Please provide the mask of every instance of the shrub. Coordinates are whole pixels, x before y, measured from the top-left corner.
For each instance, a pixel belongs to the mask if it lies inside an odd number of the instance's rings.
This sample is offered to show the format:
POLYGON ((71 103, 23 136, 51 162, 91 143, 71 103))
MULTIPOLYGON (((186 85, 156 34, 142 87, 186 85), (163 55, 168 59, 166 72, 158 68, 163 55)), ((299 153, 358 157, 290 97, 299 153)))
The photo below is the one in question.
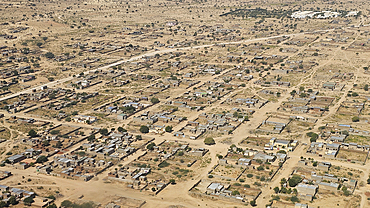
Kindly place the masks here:
POLYGON ((295 203, 298 202, 299 202, 299 200, 297 196, 292 196, 290 199, 291 201, 295 203))
POLYGON ((248 179, 249 178, 252 178, 253 176, 253 174, 247 174, 248 179))
POLYGON ((359 120, 360 120, 358 116, 354 116, 353 118, 352 116, 352 122, 359 122, 359 120))
POLYGON ((51 59, 55 57, 55 55, 53 53, 49 52, 48 51, 45 55, 45 57, 51 59))
POLYGON ((168 162, 164 161, 162 163, 157 166, 160 168, 168 167, 170 164, 168 162))
POLYGON ((152 104, 156 104, 160 102, 158 98, 153 97, 152 99, 151 97, 151 100, 152 104))
POLYGON ((43 156, 39 156, 36 161, 36 163, 41 163, 49 161, 48 160, 46 156, 42 155, 43 156))
POLYGON ((154 150, 155 143, 151 142, 152 143, 148 144, 146 148, 149 150, 154 150))
POLYGON ((8 201, 8 203, 12 205, 16 205, 17 204, 17 200, 16 200, 15 196, 11 196, 8 201))
POLYGON ((240 195, 240 192, 236 190, 234 190, 233 192, 232 190, 232 195, 235 196, 236 195, 240 195))
POLYGON ((257 167, 257 170, 260 171, 264 170, 264 166, 261 166, 257 167))
POLYGON ((37 132, 33 129, 32 129, 28 132, 28 136, 32 137, 32 138, 37 136, 37 132))
POLYGON ((166 132, 172 132, 172 128, 174 127, 171 126, 166 126, 165 129, 166 132))
POLYGON ((143 124, 140 128, 140 132, 143 133, 149 133, 149 127, 148 127, 144 125, 143 124))
POLYGON ((211 137, 207 137, 206 139, 205 137, 204 144, 209 145, 214 145, 215 144, 215 140, 211 137))
POLYGON ((48 204, 47 208, 56 208, 58 207, 54 204, 56 203, 53 203, 49 205, 48 204))
POLYGON ((91 135, 86 139, 90 142, 95 141, 95 135, 91 135))
POLYGON ((118 130, 120 132, 127 132, 127 130, 122 127, 118 127, 117 131, 118 130))
POLYGON ((108 131, 106 128, 102 128, 104 129, 100 129, 99 133, 105 136, 107 136, 109 132, 108 131))
POLYGON ((34 201, 32 197, 28 197, 23 200, 23 201, 25 205, 29 206, 33 203, 31 202, 35 202, 34 201))
POLYGON ((290 178, 288 182, 290 187, 294 187, 303 180, 302 179, 300 176, 296 175, 294 175, 294 176, 290 178))
POLYGON ((305 134, 309 137, 310 137, 310 142, 316 142, 317 138, 318 138, 318 134, 317 134, 313 132, 309 132, 305 134))

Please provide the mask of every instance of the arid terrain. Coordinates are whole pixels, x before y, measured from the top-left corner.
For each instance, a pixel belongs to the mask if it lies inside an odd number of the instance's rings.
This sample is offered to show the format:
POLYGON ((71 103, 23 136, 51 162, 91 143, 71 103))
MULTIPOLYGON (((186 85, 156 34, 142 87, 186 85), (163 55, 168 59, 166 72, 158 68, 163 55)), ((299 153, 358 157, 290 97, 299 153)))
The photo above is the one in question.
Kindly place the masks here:
POLYGON ((370 93, 369 89, 370 69, 370 3, 364 0, 344 1, 239 1, 193 0, 101 1, 21 1, 0 1, 0 191, 0 207, 94 208, 153 207, 179 208, 192 207, 269 207, 274 208, 339 207, 370 208, 370 168, 368 160, 370 149, 370 93))

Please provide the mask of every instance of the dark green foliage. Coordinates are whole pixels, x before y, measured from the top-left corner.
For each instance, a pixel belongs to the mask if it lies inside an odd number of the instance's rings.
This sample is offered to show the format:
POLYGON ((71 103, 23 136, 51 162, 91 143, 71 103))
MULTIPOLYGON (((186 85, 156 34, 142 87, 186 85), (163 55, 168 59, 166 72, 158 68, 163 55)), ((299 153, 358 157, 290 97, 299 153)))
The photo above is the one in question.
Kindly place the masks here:
POLYGON ((109 132, 108 131, 106 128, 102 128, 104 129, 100 129, 99 133, 105 136, 107 136, 109 132))
POLYGON ((31 138, 32 136, 32 138, 37 136, 37 132, 35 130, 31 129, 28 134, 31 138))
POLYGON ((294 176, 290 178, 288 182, 290 187, 294 187, 303 180, 302 179, 300 176, 296 175, 294 175, 294 176))
POLYGON ((43 156, 39 156, 36 161, 36 163, 41 163, 49 161, 48 160, 46 156, 42 155, 43 156))
POLYGON ((143 133, 149 133, 149 127, 143 125, 143 126, 140 127, 140 132, 143 133))
POLYGON ((53 53, 49 52, 48 51, 45 55, 45 57, 51 59, 55 57, 55 55, 53 53))
POLYGON ((214 145, 215 144, 215 140, 211 137, 208 137, 204 139, 204 144, 209 145, 214 145))
POLYGON ((158 98, 153 98, 155 97, 151 98, 151 100, 152 104, 156 104, 160 102, 158 98))
POLYGON ((153 143, 148 144, 146 148, 149 150, 154 150, 155 143, 151 142, 153 143))

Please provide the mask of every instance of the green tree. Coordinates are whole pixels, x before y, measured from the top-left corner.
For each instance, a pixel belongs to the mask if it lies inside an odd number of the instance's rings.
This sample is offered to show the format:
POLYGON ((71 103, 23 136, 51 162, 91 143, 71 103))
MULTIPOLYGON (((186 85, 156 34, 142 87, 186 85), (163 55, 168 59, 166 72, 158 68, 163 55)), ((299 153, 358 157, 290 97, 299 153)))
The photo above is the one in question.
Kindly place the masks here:
POLYGON ((156 104, 160 102, 158 98, 153 97, 153 99, 152 97, 150 101, 152 102, 152 104, 156 104))
POLYGON ((118 130, 120 132, 127 132, 127 130, 122 127, 118 127, 117 131, 118 130))
POLYGON ((49 134, 56 135, 57 135, 61 132, 58 130, 53 130, 49 132, 51 133, 49 134))
POLYGON ((300 176, 296 175, 294 175, 294 176, 290 178, 288 182, 290 187, 294 187, 303 180, 302 179, 300 176))
POLYGON ((358 116, 354 116, 353 118, 352 116, 352 122, 359 122, 359 120, 360 120, 358 116))
POLYGON ((280 190, 279 187, 276 187, 273 189, 276 194, 278 194, 280 190))
POLYGON ((208 137, 204 139, 204 144, 209 145, 214 145, 215 144, 215 140, 211 137, 208 137))
POLYGON ((105 136, 107 136, 109 132, 108 133, 108 129, 104 128, 102 129, 100 129, 99 133, 105 136))
POLYGON ((166 132, 172 132, 172 128, 174 127, 171 126, 166 126, 165 129, 166 132))
POLYGON ((6 207, 7 205, 7 203, 3 201, 0 201, 0 208, 6 207))
POLYGON ((155 143, 151 142, 152 143, 148 144, 146 148, 149 150, 154 150, 154 146, 156 146, 155 143))
POLYGON ((48 206, 46 207, 49 208, 57 208, 57 206, 53 203, 48 206))
POLYGON ((240 192, 236 190, 234 190, 233 192, 232 190, 232 195, 235 196, 236 195, 240 195, 240 192))
POLYGON ((32 137, 33 138, 37 136, 37 132, 33 129, 32 129, 28 132, 28 136, 32 137))
POLYGON ((286 183, 288 181, 284 178, 282 178, 280 184, 282 185, 286 183))
POLYGON ((318 138, 318 134, 317 134, 313 132, 309 132, 305 134, 309 137, 310 137, 310 141, 312 142, 316 142, 317 138, 318 138))
POLYGON ((262 166, 257 167, 257 170, 260 171, 264 170, 264 166, 260 165, 262 166))
POLYGON ((44 140, 43 142, 42 140, 42 144, 45 146, 49 146, 50 145, 50 141, 48 140, 44 140))
POLYGON ((170 183, 173 184, 175 184, 175 182, 176 184, 175 179, 170 179, 170 183))
POLYGON ((250 205, 254 207, 257 206, 256 202, 257 201, 253 200, 251 202, 250 200, 250 205))
POLYGON ((36 161, 36 163, 41 163, 49 161, 48 160, 46 156, 42 155, 38 157, 36 161))
POLYGON ((61 207, 69 208, 73 206, 73 203, 72 202, 68 200, 64 200, 61 204, 61 207))
POLYGON ((90 142, 91 142, 95 141, 96 137, 95 139, 95 135, 91 135, 86 139, 90 142))
POLYGON ((298 202, 299 202, 299 200, 297 196, 292 196, 290 199, 291 201, 295 203, 298 202))
POLYGON ((149 127, 148 127, 144 125, 143 124, 140 128, 140 132, 143 133, 149 133, 149 127))
POLYGON ((11 196, 8 201, 8 203, 12 205, 16 205, 17 204, 17 200, 16 200, 15 196, 11 196))
POLYGON ((25 205, 30 206, 34 201, 32 197, 28 197, 23 200, 24 204, 25 205))
POLYGON ((349 196, 351 194, 350 190, 349 192, 346 186, 343 186, 342 189, 343 193, 345 196, 349 196))

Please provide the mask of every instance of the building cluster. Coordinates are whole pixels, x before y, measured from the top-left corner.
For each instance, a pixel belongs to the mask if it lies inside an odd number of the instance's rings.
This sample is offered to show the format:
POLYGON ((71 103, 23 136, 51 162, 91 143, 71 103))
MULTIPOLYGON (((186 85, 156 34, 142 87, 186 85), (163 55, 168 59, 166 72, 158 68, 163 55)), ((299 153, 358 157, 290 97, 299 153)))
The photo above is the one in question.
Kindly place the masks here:
POLYGON ((126 183, 129 188, 153 192, 158 193, 168 185, 173 176, 177 174, 179 180, 185 177, 189 177, 190 168, 194 166, 198 166, 202 157, 209 151, 203 148, 197 149, 192 149, 187 143, 178 141, 164 141, 161 143, 156 145, 153 143, 148 145, 146 152, 136 160, 108 174, 108 179, 126 183), (168 173, 164 167, 168 167, 174 170, 179 170, 176 172, 168 173))
POLYGON ((347 129, 337 132, 333 130, 333 132, 329 129, 322 132, 316 142, 312 142, 307 150, 307 153, 316 155, 327 158, 331 158, 341 160, 346 160, 356 162, 361 162, 359 163, 365 162, 367 155, 370 150, 370 146, 366 144, 359 144, 355 142, 347 142, 348 135, 364 135, 358 131, 354 133, 355 130, 350 128, 350 125, 339 124, 338 127, 342 127, 342 129, 347 129), (349 129, 351 129, 350 134, 347 134, 349 129), (343 134, 343 131, 347 131, 347 133, 343 134))
POLYGON ((312 96, 303 98, 299 97, 290 98, 289 100, 281 105, 278 110, 283 111, 294 113, 303 114, 307 114, 315 116, 322 116, 329 107, 331 103, 336 99, 332 97, 327 97, 312 95, 312 96))
POLYGON ((52 161, 47 162, 42 165, 36 167, 36 171, 45 174, 49 174, 57 176, 75 179, 77 180, 88 181, 101 172, 114 164, 112 162, 108 162, 104 160, 97 160, 93 157, 81 156, 74 154, 60 154, 54 156, 52 161))
POLYGON ((179 137, 184 137, 192 139, 196 139, 200 136, 207 131, 212 132, 224 132, 229 133, 235 130, 241 123, 245 121, 245 115, 241 115, 241 117, 238 117, 231 113, 219 114, 211 114, 201 113, 198 118, 194 121, 188 121, 187 125, 178 131, 173 133, 174 136, 179 137))
POLYGON ((294 171, 293 175, 298 175, 303 178, 302 180, 296 187, 298 195, 298 198, 309 201, 312 201, 317 193, 327 191, 335 192, 339 192, 341 187, 346 187, 348 191, 353 192, 357 185, 357 180, 347 178, 343 177, 338 177, 332 174, 327 173, 331 167, 331 162, 316 162, 312 163, 312 161, 304 160, 298 161, 298 169, 294 171), (321 175, 316 171, 323 172, 327 172, 321 175), (312 167, 315 170, 311 171, 312 167), (306 168, 311 168, 310 170, 306 168))
POLYGON ((134 136, 126 132, 122 133, 111 132, 108 136, 102 136, 96 139, 96 142, 86 143, 82 144, 82 150, 88 155, 92 156, 96 156, 99 158, 108 158, 121 160, 133 153, 138 149, 134 146, 132 146, 138 142, 142 141, 138 137, 134 137, 134 136))
POLYGON ((34 206, 41 207, 45 207, 52 203, 54 201, 53 199, 45 198, 37 196, 35 192, 17 188, 13 188, 5 185, 0 185, 0 190, 2 193, 0 196, 1 197, 1 201, 8 205, 9 207, 10 203, 14 203, 14 202, 10 200, 15 199, 16 203, 23 202, 23 201, 28 198, 32 198, 33 199, 31 205, 34 206))

